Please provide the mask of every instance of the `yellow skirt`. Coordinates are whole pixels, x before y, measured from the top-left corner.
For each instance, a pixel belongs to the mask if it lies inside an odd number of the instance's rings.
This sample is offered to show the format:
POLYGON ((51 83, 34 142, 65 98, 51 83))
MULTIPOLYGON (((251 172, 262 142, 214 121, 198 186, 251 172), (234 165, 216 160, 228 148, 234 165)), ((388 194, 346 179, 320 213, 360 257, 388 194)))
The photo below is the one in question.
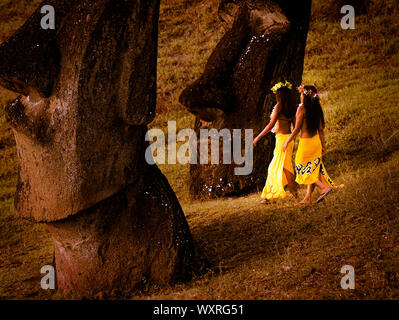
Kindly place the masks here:
POLYGON ((326 170, 322 160, 322 146, 320 138, 317 133, 314 137, 310 138, 300 138, 296 155, 295 159, 296 181, 299 184, 305 184, 307 185, 312 184, 320 180, 324 184, 331 188, 336 189, 344 185, 336 186, 332 180, 329 176, 326 170))
POLYGON ((287 179, 284 173, 283 168, 294 174, 292 162, 292 156, 294 144, 293 140, 289 145, 287 149, 284 153, 282 150, 283 145, 290 135, 291 134, 276 134, 276 140, 273 158, 269 165, 268 169, 268 173, 267 180, 262 192, 261 198, 269 200, 279 198, 284 198, 287 196, 284 188, 288 183, 287 179))

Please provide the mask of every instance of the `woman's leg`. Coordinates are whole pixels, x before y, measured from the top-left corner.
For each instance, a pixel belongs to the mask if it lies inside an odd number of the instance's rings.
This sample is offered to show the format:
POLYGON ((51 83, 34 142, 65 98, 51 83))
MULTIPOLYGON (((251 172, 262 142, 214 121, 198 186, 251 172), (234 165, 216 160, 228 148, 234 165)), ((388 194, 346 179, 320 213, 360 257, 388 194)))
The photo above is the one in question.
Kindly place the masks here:
POLYGON ((322 195, 330 190, 332 188, 330 188, 324 184, 319 180, 315 183, 320 189, 320 191, 321 195, 322 195))
POLYGON ((285 169, 283 169, 283 171, 287 179, 288 185, 289 188, 292 195, 296 198, 298 198, 297 187, 297 185, 295 181, 295 176, 289 171, 285 169))
POLYGON ((307 186, 307 192, 303 200, 300 202, 298 203, 301 204, 310 203, 311 201, 311 196, 313 191, 315 187, 315 184, 312 184, 307 186))
POLYGON ((320 189, 320 195, 318 199, 317 198, 316 203, 319 203, 324 200, 324 198, 330 193, 332 189, 328 186, 323 183, 320 180, 316 182, 316 184, 320 189))

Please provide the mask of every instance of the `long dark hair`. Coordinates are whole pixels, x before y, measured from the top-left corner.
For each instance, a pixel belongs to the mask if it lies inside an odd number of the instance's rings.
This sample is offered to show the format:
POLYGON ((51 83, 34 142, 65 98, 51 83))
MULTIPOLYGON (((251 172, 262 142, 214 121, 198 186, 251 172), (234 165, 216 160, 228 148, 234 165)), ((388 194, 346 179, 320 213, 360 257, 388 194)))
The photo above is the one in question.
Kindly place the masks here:
POLYGON ((294 107, 293 99, 292 94, 290 89, 286 87, 280 87, 276 92, 276 99, 279 104, 280 104, 281 108, 281 112, 286 118, 290 119, 294 117, 296 111, 294 107))
POLYGON ((313 97, 313 94, 317 94, 317 89, 313 86, 304 86, 304 89, 308 91, 311 90, 312 92, 304 96, 304 106, 306 111, 305 116, 306 124, 308 129, 310 133, 315 134, 317 131, 321 122, 323 129, 325 125, 324 114, 322 108, 320 104, 319 96, 313 97))

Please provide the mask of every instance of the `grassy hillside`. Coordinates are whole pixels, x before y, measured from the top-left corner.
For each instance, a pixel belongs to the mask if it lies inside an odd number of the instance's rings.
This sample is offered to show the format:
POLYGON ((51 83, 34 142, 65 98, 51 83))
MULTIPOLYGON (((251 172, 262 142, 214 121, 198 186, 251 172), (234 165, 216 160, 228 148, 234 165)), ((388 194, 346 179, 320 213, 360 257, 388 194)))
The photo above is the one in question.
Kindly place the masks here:
MULTIPOLYGON (((399 126, 399 29, 398 10, 393 1, 373 1, 369 16, 357 16, 355 30, 342 30, 338 21, 325 18, 325 1, 313 1, 313 17, 308 38, 303 83, 316 85, 320 91, 321 101, 326 114, 327 130, 326 135, 328 151, 325 164, 330 174, 337 182, 346 184, 344 189, 331 195, 326 202, 318 206, 294 207, 294 200, 282 201, 266 206, 259 203, 259 194, 211 201, 192 201, 188 193, 188 166, 164 165, 160 167, 169 180, 185 211, 199 254, 210 262, 210 267, 187 283, 164 288, 152 288, 132 298, 205 299, 341 299, 399 298, 399 126), (356 274, 356 290, 345 291, 340 288, 341 267, 347 264, 354 266, 356 274)), ((151 127, 166 127, 168 120, 177 120, 179 128, 192 127, 194 118, 178 104, 178 96, 187 83, 200 74, 209 55, 223 33, 216 14, 217 0, 207 0, 191 2, 184 0, 164 0, 161 7, 158 71, 158 114, 151 127)), ((52 295, 41 290, 39 284, 41 266, 51 262, 52 244, 45 228, 14 217, 12 213, 12 199, 15 188, 17 164, 11 131, 4 125, 4 110, 0 106, 0 298, 46 298, 52 295)), ((0 6, 0 40, 4 40, 21 24, 38 1, 19 1, 18 8, 12 1, 6 0, 0 6)), ((0 93, 1 106, 14 95, 2 89, 0 93)))

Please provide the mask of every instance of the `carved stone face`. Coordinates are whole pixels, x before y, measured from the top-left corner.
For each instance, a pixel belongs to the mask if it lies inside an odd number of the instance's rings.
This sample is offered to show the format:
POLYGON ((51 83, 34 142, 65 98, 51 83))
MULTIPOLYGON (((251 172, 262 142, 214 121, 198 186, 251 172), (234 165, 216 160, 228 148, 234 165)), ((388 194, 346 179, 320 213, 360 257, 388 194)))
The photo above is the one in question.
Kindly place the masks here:
POLYGON ((56 30, 42 30, 39 23, 43 16, 39 7, 30 19, 6 42, 0 46, 0 84, 22 95, 7 107, 8 119, 13 128, 17 144, 19 163, 19 177, 15 202, 15 210, 18 215, 38 221, 53 221, 63 219, 91 206, 121 190, 143 174, 146 124, 154 118, 156 87, 157 28, 159 0, 141 1, 95 0, 55 0, 44 3, 55 8, 56 30))
MULTIPOLYGON (((221 0, 219 8, 219 15, 226 26, 226 32, 208 59, 203 74, 184 89, 179 98, 180 102, 192 113, 196 116, 195 130, 214 128, 219 129, 233 129, 238 128, 253 129, 257 134, 265 126, 276 99, 270 89, 276 82, 288 80, 296 86, 301 82, 307 33, 310 15, 310 0, 285 1, 257 0, 221 0)), ((273 142, 270 134, 258 144, 254 152, 254 162, 252 174, 245 176, 237 176, 234 172, 234 165, 192 165, 190 170, 191 178, 191 195, 209 198, 239 194, 263 188, 265 172, 273 154, 273 142)))

